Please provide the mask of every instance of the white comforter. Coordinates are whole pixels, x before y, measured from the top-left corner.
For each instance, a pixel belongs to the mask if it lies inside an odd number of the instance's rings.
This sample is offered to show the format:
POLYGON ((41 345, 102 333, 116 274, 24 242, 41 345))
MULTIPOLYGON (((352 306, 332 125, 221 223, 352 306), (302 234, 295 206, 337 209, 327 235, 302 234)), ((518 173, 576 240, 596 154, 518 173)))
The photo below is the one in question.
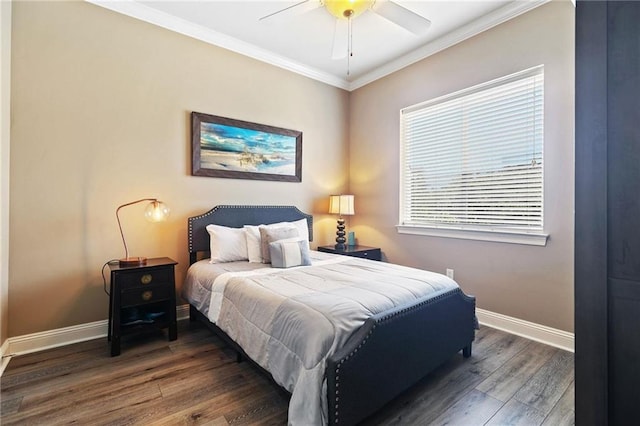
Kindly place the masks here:
POLYGON ((325 368, 326 359, 345 343, 352 333, 356 330, 371 316, 430 294, 434 295, 457 288, 457 283, 443 275, 391 264, 336 255, 333 259, 317 262, 310 266, 282 270, 273 268, 223 274, 214 280, 208 317, 239 344, 252 359, 271 373, 275 381, 292 393, 288 415, 290 425, 319 425, 328 423, 327 410, 325 368))

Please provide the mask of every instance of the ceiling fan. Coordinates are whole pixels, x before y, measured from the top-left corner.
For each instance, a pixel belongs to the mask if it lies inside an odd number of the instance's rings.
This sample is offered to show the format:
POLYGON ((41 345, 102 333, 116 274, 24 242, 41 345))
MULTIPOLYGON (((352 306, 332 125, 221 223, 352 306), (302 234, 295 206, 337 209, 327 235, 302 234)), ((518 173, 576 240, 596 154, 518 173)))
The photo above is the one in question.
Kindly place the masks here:
POLYGON ((353 56, 351 40, 351 23, 354 18, 369 10, 416 35, 422 35, 427 31, 431 23, 429 20, 405 8, 390 0, 304 0, 260 18, 260 20, 286 20, 314 10, 323 7, 336 18, 334 35, 332 59, 338 59, 353 56))

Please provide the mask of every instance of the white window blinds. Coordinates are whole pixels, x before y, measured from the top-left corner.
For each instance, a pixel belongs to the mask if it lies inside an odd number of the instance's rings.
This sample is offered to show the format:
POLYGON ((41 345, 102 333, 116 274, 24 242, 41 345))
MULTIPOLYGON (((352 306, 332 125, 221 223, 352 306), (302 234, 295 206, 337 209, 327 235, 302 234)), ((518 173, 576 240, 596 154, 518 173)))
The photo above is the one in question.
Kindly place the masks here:
POLYGON ((544 67, 541 66, 401 110, 401 225, 406 225, 521 232, 541 232, 543 228, 543 114, 544 67))

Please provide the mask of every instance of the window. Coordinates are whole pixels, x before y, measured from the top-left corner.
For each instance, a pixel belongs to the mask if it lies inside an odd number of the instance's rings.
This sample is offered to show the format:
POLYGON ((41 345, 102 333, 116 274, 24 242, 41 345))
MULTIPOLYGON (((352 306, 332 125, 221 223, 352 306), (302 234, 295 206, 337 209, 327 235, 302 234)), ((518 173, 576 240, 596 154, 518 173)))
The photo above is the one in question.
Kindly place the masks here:
POLYGON ((401 113, 401 151, 400 232, 544 245, 547 241, 543 231, 543 115, 544 67, 541 66, 403 109, 401 113))

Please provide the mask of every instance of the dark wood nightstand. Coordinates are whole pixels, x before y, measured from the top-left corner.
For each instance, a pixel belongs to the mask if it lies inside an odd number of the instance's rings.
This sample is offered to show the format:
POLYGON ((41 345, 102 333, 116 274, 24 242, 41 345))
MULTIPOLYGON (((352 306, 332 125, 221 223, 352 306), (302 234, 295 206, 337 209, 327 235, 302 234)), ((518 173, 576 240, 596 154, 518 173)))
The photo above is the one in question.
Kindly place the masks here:
POLYGON ((344 250, 338 250, 333 246, 318 246, 317 251, 343 255, 362 258, 365 258, 378 261, 382 261, 381 249, 379 248, 365 246, 359 245, 350 246, 346 245, 344 250))
POLYGON ((147 264, 143 266, 121 267, 117 264, 109 265, 111 271, 110 280, 110 297, 108 337, 111 347, 111 356, 116 356, 120 354, 120 345, 121 337, 125 334, 143 331, 149 328, 167 328, 169 341, 177 340, 176 300, 175 287, 175 274, 174 267, 178 263, 168 257, 147 259, 147 264))

